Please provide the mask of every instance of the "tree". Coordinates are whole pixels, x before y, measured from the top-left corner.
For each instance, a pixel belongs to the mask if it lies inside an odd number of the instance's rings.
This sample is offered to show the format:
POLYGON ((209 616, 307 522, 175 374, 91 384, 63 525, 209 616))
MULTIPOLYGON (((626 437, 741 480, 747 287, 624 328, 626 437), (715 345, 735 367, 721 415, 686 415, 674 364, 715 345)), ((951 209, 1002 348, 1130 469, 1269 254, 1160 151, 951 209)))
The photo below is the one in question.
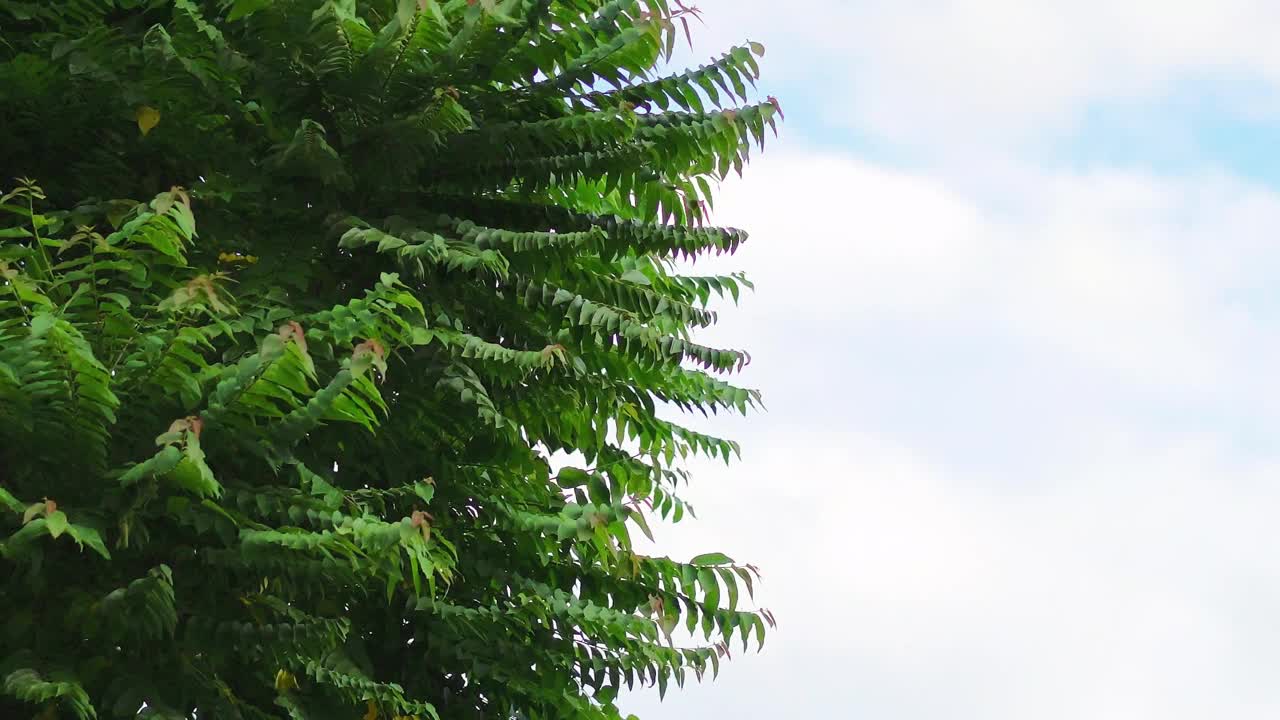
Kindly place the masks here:
POLYGON ((759 45, 739 46, 699 69, 665 76, 658 70, 696 11, 672 0, 0 0, 0 169, 18 176, 0 200, 0 717, 155 718, 616 718, 618 688, 713 673, 731 644, 761 643, 773 616, 747 607, 756 571, 715 552, 685 561, 638 553, 632 534, 684 517, 682 460, 695 452, 730 460, 739 447, 664 419, 676 410, 748 412, 760 397, 725 378, 748 360, 743 352, 699 345, 692 333, 715 322, 714 300, 747 287, 744 277, 681 275, 677 261, 736 250, 746 234, 705 224, 714 182, 741 167, 779 113, 775 100, 750 101, 759 45))

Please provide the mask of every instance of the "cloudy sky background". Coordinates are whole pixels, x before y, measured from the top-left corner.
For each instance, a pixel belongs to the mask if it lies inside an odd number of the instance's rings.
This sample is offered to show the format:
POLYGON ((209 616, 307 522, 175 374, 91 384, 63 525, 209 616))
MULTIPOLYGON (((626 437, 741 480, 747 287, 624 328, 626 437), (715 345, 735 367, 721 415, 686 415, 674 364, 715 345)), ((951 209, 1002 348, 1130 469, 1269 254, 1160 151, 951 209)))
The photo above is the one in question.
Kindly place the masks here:
POLYGON ((717 682, 668 694, 631 693, 623 707, 649 720, 706 718, 864 718, 869 720, 1246 719, 1280 717, 1280 445, 1274 435, 1280 419, 1280 162, 1280 3, 1054 0, 699 0, 708 24, 695 35, 695 55, 708 56, 747 38, 766 43, 764 89, 780 98, 788 114, 782 137, 721 193, 716 221, 752 230, 752 241, 725 269, 745 269, 758 287, 706 340, 752 351, 745 382, 765 390, 768 414, 698 425, 743 441, 745 463, 701 466, 688 495, 700 519, 660 531, 661 547, 676 557, 717 549, 765 570, 761 601, 781 623, 761 655, 735 656, 717 682))

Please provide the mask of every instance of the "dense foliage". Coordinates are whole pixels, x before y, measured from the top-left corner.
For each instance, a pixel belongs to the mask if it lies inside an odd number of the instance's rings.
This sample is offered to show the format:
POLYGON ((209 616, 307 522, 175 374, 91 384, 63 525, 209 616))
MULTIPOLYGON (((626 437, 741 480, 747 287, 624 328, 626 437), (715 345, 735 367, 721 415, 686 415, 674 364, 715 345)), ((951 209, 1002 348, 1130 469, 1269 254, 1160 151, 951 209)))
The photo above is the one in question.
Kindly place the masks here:
POLYGON ((759 45, 740 46, 695 70, 664 76, 658 69, 697 11, 671 0, 0 0, 0 170, 6 177, 0 200, 0 718, 616 718, 619 688, 712 673, 729 649, 762 642, 772 616, 749 606, 755 570, 714 552, 684 562, 637 552, 634 533, 684 517, 682 459, 695 452, 730 460, 738 446, 665 419, 685 412, 749 411, 759 396, 727 381, 747 355, 696 343, 691 333, 715 323, 714 299, 739 294, 743 277, 681 275, 676 261, 737 249, 745 234, 704 224, 714 183, 741 166, 779 113, 775 100, 751 101, 759 45))

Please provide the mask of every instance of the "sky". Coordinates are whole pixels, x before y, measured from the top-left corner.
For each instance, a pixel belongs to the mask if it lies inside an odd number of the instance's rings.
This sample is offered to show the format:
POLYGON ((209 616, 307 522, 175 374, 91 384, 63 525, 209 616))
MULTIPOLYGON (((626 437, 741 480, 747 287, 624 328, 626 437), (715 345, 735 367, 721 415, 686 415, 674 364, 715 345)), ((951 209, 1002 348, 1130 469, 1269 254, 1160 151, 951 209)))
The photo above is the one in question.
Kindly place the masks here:
POLYGON ((694 36, 694 56, 708 57, 747 38, 765 43, 763 90, 779 98, 788 116, 780 138, 721 190, 715 220, 753 233, 741 253, 706 268, 746 270, 758 288, 701 340, 749 350, 755 359, 740 381, 764 391, 768 413, 692 424, 743 442, 743 463, 698 463, 687 496, 699 518, 658 530, 659 549, 679 558, 714 549, 763 568, 758 598, 779 620, 762 653, 735 654, 716 681, 667 693, 635 692, 620 702, 645 720, 815 718, 875 720, 1259 719, 1280 717, 1280 445, 1273 437, 1280 421, 1280 99, 1280 3, 1117 0, 699 0, 707 23, 694 36))

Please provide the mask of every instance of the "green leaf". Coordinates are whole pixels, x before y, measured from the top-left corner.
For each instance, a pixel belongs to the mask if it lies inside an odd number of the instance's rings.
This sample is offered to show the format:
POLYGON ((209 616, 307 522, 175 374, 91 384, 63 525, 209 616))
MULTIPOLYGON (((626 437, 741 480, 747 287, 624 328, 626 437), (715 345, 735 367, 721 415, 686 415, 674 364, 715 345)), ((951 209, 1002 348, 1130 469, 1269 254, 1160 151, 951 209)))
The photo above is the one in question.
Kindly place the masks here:
POLYGON ((122 308, 127 309, 131 306, 132 303, 128 297, 120 293, 110 292, 112 293, 102 293, 101 298, 110 300, 122 308))
POLYGON ((0 486, 0 505, 6 507, 13 512, 23 512, 26 506, 4 488, 0 486))
POLYGON ((435 489, 434 485, 424 482, 420 482, 413 485, 414 492, 425 504, 430 504, 434 497, 435 489))
POLYGON ((717 607, 719 599, 719 586, 717 576, 711 569, 703 568, 698 573, 698 583, 704 593, 704 602, 710 607, 717 607))
POLYGON ((272 5, 275 0, 235 0, 229 13, 227 19, 230 21, 235 21, 248 16, 272 5))
POLYGON ((722 553, 713 552, 696 556, 688 563, 692 565, 702 567, 713 566, 730 565, 734 563, 732 559, 722 553))
POLYGON ((76 542, 82 546, 87 546, 105 559, 110 560, 111 556, 104 543, 98 531, 90 527, 72 524, 68 526, 67 532, 76 542))
POLYGON ((53 315, 46 313, 40 313, 33 316, 31 320, 30 331, 32 337, 40 338, 46 335, 56 324, 57 320, 53 315))
POLYGON ((63 511, 59 510, 46 516, 45 520, 46 524, 45 526, 49 535, 55 539, 61 536, 67 529, 68 525, 68 521, 67 517, 63 511))
POLYGON ((584 470, 577 468, 567 467, 561 469, 557 476, 557 484, 563 488, 572 488, 585 485, 591 480, 591 474, 584 470))
POLYGON ((621 279, 630 282, 641 285, 650 286, 652 284, 648 277, 638 270, 632 269, 622 274, 621 279))
POLYGON ((654 535, 643 512, 639 510, 634 510, 630 512, 630 516, 648 539, 652 542, 656 542, 654 535))
POLYGON ((728 598, 728 610, 736 610, 739 599, 739 592, 735 576, 732 569, 728 568, 722 568, 717 571, 727 592, 728 598))

